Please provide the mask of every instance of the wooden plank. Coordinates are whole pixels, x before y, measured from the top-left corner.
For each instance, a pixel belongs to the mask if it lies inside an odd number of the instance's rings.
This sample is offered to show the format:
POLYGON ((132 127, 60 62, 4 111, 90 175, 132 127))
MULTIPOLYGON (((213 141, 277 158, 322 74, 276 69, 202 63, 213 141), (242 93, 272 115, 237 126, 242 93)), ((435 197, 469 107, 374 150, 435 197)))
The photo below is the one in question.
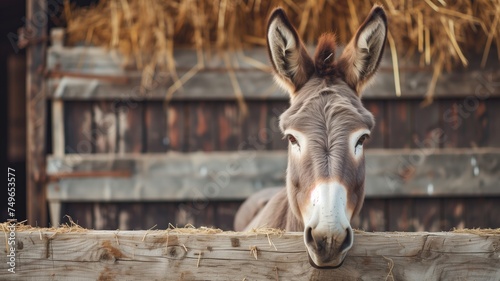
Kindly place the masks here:
POLYGON ((215 215, 214 217, 215 221, 214 223, 215 227, 219 228, 223 230, 234 230, 234 221, 236 213, 241 205, 243 201, 231 201, 233 202, 222 201, 217 204, 215 210, 215 215))
POLYGON ((268 102, 259 102, 251 101, 247 102, 248 110, 248 115, 244 120, 242 136, 242 141, 237 149, 244 150, 265 150, 270 147, 273 141, 273 137, 275 133, 268 125, 268 102))
POLYGON ((488 131, 489 137, 486 143, 486 146, 491 147, 500 147, 500 130, 495 128, 500 128, 500 110, 497 109, 500 108, 500 99, 489 99, 487 103, 488 112, 489 118, 489 126, 488 131))
POLYGON ((442 201, 447 199, 435 198, 416 198, 412 200, 414 201, 413 208, 414 208, 412 217, 414 228, 413 226, 414 231, 428 231, 432 232, 439 231, 447 231, 443 228, 441 216, 442 205, 442 201))
POLYGON ((51 116, 52 114, 52 153, 55 155, 63 156, 65 151, 64 130, 64 123, 66 119, 64 117, 64 102, 60 100, 53 100, 52 103, 51 116))
POLYGON ((460 118, 460 122, 457 131, 459 135, 458 142, 458 147, 476 147, 478 146, 477 142, 483 133, 483 125, 476 114, 479 113, 477 109, 482 109, 480 113, 485 114, 485 107, 484 102, 480 108, 480 104, 477 100, 465 99, 460 99, 456 105, 458 109, 458 114, 460 118), (476 102, 471 104, 469 101, 476 102))
POLYGON ((85 203, 75 202, 69 202, 62 204, 62 208, 61 213, 62 217, 60 219, 61 223, 71 225, 69 218, 74 222, 84 228, 88 228, 90 229, 94 228, 94 204, 86 202, 85 203))
MULTIPOLYGON (((48 195, 51 200, 68 200, 73 197, 82 200, 119 201, 136 200, 182 200, 188 198, 200 199, 205 198, 243 199, 264 187, 284 186, 287 154, 283 151, 239 151, 235 152, 192 153, 188 154, 177 153, 138 155, 128 154, 112 157, 106 154, 82 155, 68 155, 62 158, 52 156, 48 158, 48 175, 64 172, 95 171, 108 170, 131 171, 132 177, 113 178, 109 177, 84 178, 66 177, 49 184, 48 195)), ((499 172, 495 161, 500 161, 500 152, 492 147, 473 150, 462 149, 428 151, 422 150, 380 150, 372 149, 366 151, 366 195, 373 198, 410 197, 477 196, 498 195, 499 172)))
POLYGON ((270 130, 270 138, 271 136, 269 148, 272 150, 287 150, 288 146, 288 140, 284 139, 283 134, 280 129, 279 124, 279 118, 282 113, 289 107, 289 102, 280 102, 277 101, 273 102, 268 102, 268 116, 267 114, 268 122, 268 127, 270 130))
POLYGON ((236 103, 232 102, 221 102, 218 104, 214 105, 214 115, 217 117, 213 120, 217 122, 217 127, 218 131, 215 149, 219 151, 231 151, 237 150, 241 142, 241 136, 242 120, 240 116, 241 112, 236 103))
POLYGON ((143 205, 143 217, 141 218, 143 221, 143 228, 148 229, 156 225, 155 229, 167 229, 170 224, 174 226, 176 225, 176 221, 177 207, 178 203, 174 202, 149 202, 143 205))
POLYGON ((168 137, 167 142, 170 150, 181 152, 182 151, 187 151, 188 147, 187 137, 188 119, 187 121, 186 105, 181 102, 174 102, 163 105, 168 116, 167 117, 168 124, 167 125, 167 133, 168 137))
MULTIPOLYGON (((31 225, 47 226, 48 218, 46 203, 46 193, 44 184, 46 160, 46 134, 47 118, 45 82, 42 71, 44 68, 46 53, 46 44, 44 40, 29 46, 26 51, 27 63, 27 76, 26 101, 27 123, 27 165, 26 169, 27 175, 27 220, 31 225)), ((26 22, 30 31, 31 38, 43 38, 47 36, 47 25, 48 21, 46 17, 47 3, 45 0, 31 0, 26 2, 26 22), (42 15, 43 19, 37 21, 37 15, 42 15)))
POLYGON ((5 114, 5 124, 7 127, 7 133, 6 137, 7 143, 7 158, 11 162, 26 162, 26 117, 27 119, 26 110, 26 83, 22 83, 26 80, 27 64, 26 57, 22 55, 16 55, 12 54, 7 57, 7 71, 8 75, 4 78, 7 85, 7 95, 4 96, 7 100, 7 111, 5 114))
POLYGON ((388 127, 386 115, 387 115, 386 108, 388 103, 384 101, 376 101, 370 100, 372 101, 365 101, 364 104, 367 109, 372 113, 375 118, 376 123, 375 124, 375 128, 372 130, 368 144, 367 148, 384 148, 388 137, 388 127))
POLYGON ((413 218, 413 207, 414 203, 413 199, 393 199, 387 200, 387 211, 386 215, 388 219, 388 227, 387 231, 414 231, 413 218))
POLYGON ((117 104, 105 101, 100 101, 92 103, 93 121, 93 138, 95 142, 95 153, 116 153, 118 149, 117 144, 117 134, 118 130, 117 115, 117 108, 115 108, 117 104))
POLYGON ((459 133, 458 129, 462 123, 462 118, 459 114, 457 105, 459 100, 451 99, 440 101, 440 115, 442 119, 441 122, 443 130, 443 141, 442 148, 455 148, 459 146, 459 133))
POLYGON ((477 198, 468 198, 464 200, 464 210, 463 217, 465 224, 465 228, 478 228, 493 227, 489 224, 490 218, 489 220, 489 215, 495 215, 491 213, 491 208, 495 209, 495 207, 489 204, 485 197, 479 197, 477 198))
MULTIPOLYGON (((93 279, 123 279, 216 280, 274 280, 278 274, 280 280, 383 280, 388 277, 395 280, 497 280, 500 273, 498 265, 500 261, 500 233, 471 234, 467 233, 375 233, 355 232, 354 245, 348 254, 343 265, 337 269, 315 269, 309 265, 302 233, 288 233, 281 235, 225 232, 217 234, 189 234, 172 231, 93 231, 75 232, 31 231, 16 231, 16 239, 18 246, 16 255, 23 258, 16 260, 16 274, 10 274, 10 280, 36 279, 40 280, 93 279), (257 259, 250 253, 252 248, 257 250, 257 259), (275 247, 269 246, 269 240, 273 243, 275 247)), ((6 271, 8 267, 8 256, 3 254, 0 258, 0 269, 6 271)), ((0 243, 5 244, 7 239, 2 235, 0 243)))
POLYGON ((144 119, 143 104, 134 102, 130 103, 122 103, 117 109, 118 123, 118 153, 139 153, 143 152, 144 146, 144 119))
POLYGON ((462 198, 451 198, 449 199, 444 199, 443 206, 443 210, 444 230, 450 230, 454 228, 463 229, 465 226, 464 214, 465 210, 465 200, 462 198))
POLYGON ((90 102, 66 102, 64 108, 64 117, 65 149, 65 153, 72 154, 89 154, 94 152, 94 145, 92 125, 92 107, 90 102))
POLYGON ((157 224, 155 223, 151 225, 147 225, 144 220, 144 217, 150 215, 145 213, 144 213, 143 209, 145 204, 141 203, 133 202, 123 203, 115 204, 118 211, 117 210, 118 225, 117 229, 124 230, 144 230, 152 228, 157 224))
POLYGON ((207 227, 215 227, 215 202, 210 201, 208 198, 198 198, 196 199, 186 200, 179 204, 178 203, 174 226, 183 227, 187 225, 190 225, 198 227, 204 226, 207 227))
MULTIPOLYGON (((94 221, 93 228, 97 230, 110 230, 121 229, 122 225, 119 224, 119 218, 118 216, 119 212, 118 205, 114 203, 106 203, 98 202, 93 204, 93 211, 94 217, 93 215, 94 221)), ((128 229, 124 227, 123 229, 128 229)))
POLYGON ((168 114, 164 110, 164 106, 160 103, 156 103, 150 102, 145 104, 145 123, 146 145, 146 151, 150 153, 155 152, 166 152, 168 148, 167 129, 167 118, 168 114))
POLYGON ((386 218, 387 209, 386 204, 387 200, 381 199, 373 199, 370 198, 366 199, 359 216, 359 220, 358 224, 353 227, 366 231, 386 231, 388 222, 386 218))
POLYGON ((496 206, 500 206, 500 197, 492 197, 487 199, 489 202, 488 206, 485 206, 484 209, 487 210, 487 215, 489 212, 489 221, 488 225, 492 228, 499 228, 500 224, 500 216, 497 215, 496 210, 496 206))
MULTIPOLYGON (((413 115, 412 128, 412 148, 423 148, 436 149, 441 147, 444 141, 443 136, 444 132, 440 126, 441 122, 440 113, 439 102, 435 102, 424 107, 421 102, 414 101, 416 102, 412 102, 413 115)), ((399 133, 395 131, 392 131, 393 136, 394 135, 399 133)))
POLYGON ((396 102, 388 103, 387 102, 388 123, 388 135, 387 148, 408 148, 412 147, 411 143, 412 143, 411 135, 412 131, 412 115, 413 103, 407 101, 401 100, 396 102))
POLYGON ((188 119, 189 117, 188 134, 188 138, 187 140, 189 144, 188 151, 214 151, 217 137, 217 124, 215 121, 215 102, 200 102, 198 103, 192 103, 188 105, 189 111, 188 119))
MULTIPOLYGON (((80 73, 94 75, 93 79, 71 77, 53 78, 49 83, 49 92, 51 97, 66 99, 122 99, 126 98, 163 100, 167 90, 174 82, 168 73, 162 74, 156 83, 158 85, 140 96, 137 92, 129 89, 140 89, 140 72, 124 72, 120 65, 123 60, 116 52, 110 51, 97 47, 81 47, 61 48, 49 48, 48 69, 60 72, 80 73), (113 74, 118 79, 131 82, 119 85, 103 80, 113 74), (95 79, 96 74, 102 75, 104 79, 95 79)), ((211 56, 205 62, 206 69, 199 72, 182 86, 184 90, 176 92, 173 96, 173 100, 236 100, 233 87, 229 78, 227 67, 219 56, 211 56)), ((245 51, 253 58, 259 60, 269 67, 263 71, 247 63, 239 54, 230 53, 238 62, 237 67, 233 68, 245 98, 257 100, 288 100, 288 96, 276 86, 270 73, 270 66, 265 48, 259 48, 245 51)), ((483 70, 473 63, 481 58, 470 58, 471 65, 465 70, 457 69, 449 73, 445 72, 441 76, 436 86, 434 98, 465 97, 475 93, 483 78, 488 76, 491 81, 499 81, 500 73, 496 58, 490 61, 496 61, 483 70)), ((419 68, 418 62, 402 60, 399 70, 402 96, 397 99, 416 98, 421 99, 426 94, 432 75, 432 68, 419 68)), ((396 99, 394 87, 394 76, 392 68, 391 56, 387 53, 381 61, 381 67, 374 82, 363 94, 364 99, 396 99)), ((175 55, 178 75, 181 76, 191 69, 196 58, 195 50, 176 50, 175 55)), ((500 91, 492 91, 489 96, 498 96, 500 91)))

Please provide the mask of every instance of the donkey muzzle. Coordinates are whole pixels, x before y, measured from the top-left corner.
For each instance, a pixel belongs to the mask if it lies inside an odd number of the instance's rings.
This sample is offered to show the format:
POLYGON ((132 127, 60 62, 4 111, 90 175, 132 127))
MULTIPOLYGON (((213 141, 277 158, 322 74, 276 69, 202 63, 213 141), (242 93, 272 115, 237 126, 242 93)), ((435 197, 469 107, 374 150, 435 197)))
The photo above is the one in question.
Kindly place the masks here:
POLYGON ((337 267, 341 265, 344 260, 347 253, 353 245, 353 231, 350 225, 350 218, 353 213, 346 209, 347 201, 347 196, 345 187, 336 182, 320 183, 311 193, 311 216, 305 225, 304 234, 304 239, 309 256, 310 263, 315 267, 321 268, 330 267, 337 267))

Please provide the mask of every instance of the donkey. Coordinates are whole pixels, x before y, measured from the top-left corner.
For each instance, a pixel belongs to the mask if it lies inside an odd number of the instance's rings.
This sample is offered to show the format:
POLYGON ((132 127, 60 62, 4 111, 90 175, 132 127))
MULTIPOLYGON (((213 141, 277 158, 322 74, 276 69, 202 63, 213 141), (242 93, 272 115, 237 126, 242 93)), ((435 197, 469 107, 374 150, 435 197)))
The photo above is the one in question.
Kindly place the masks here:
MULTIPOLYGON (((262 226, 280 228, 289 231, 304 231, 304 240, 311 265, 317 268, 335 268, 341 266, 347 253, 353 245, 353 231, 349 222, 361 209, 364 199, 365 168, 363 146, 375 124, 373 115, 363 107, 360 97, 363 89, 374 75, 380 63, 387 35, 387 18, 382 6, 375 5, 339 58, 335 59, 336 37, 328 32, 319 38, 317 49, 313 60, 308 54, 295 29, 281 8, 275 9, 269 17, 267 28, 267 45, 269 56, 273 66, 276 81, 290 94, 290 106, 280 117, 279 126, 289 142, 286 187, 276 192, 266 193, 270 198, 263 208, 252 218, 247 218, 246 230, 262 226)), ((238 219, 244 217, 245 210, 240 209, 235 220, 236 230, 243 230, 243 223, 238 219)), ((262 198, 256 199, 258 195, 250 198, 247 202, 264 202, 262 198)))

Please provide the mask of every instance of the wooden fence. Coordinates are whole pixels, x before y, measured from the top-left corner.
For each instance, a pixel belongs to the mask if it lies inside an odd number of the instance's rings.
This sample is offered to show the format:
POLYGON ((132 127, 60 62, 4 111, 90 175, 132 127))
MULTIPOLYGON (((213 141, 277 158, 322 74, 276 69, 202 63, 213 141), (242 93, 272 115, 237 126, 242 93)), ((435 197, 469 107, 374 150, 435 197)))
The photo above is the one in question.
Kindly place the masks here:
MULTIPOLYGON (((278 117, 288 105, 288 97, 275 87, 268 69, 258 69, 248 59, 267 64, 266 52, 260 48, 229 55, 237 67, 229 69, 217 55, 206 59, 205 68, 184 84, 184 88, 175 93, 169 103, 164 103, 165 93, 173 81, 170 74, 161 73, 151 78, 157 83, 148 88, 141 88, 140 73, 121 68, 123 60, 117 53, 94 47, 65 47, 56 35, 47 53, 47 66, 43 89, 47 91, 50 146, 46 150, 38 179, 43 181, 43 186, 30 191, 31 212, 30 221, 38 214, 43 214, 44 201, 50 203, 52 224, 57 225, 67 213, 85 227, 100 229, 147 229, 154 225, 166 227, 167 223, 205 225, 231 229, 235 211, 247 196, 264 187, 284 184, 285 155, 286 143, 277 127, 278 117), (205 196, 208 191, 231 160, 253 155, 246 163, 245 172, 230 177, 230 181, 217 196, 205 196), (229 76, 231 70, 240 84, 248 110, 248 116, 244 119, 229 76)), ((500 71, 496 62, 483 69, 478 67, 478 60, 471 59, 469 69, 443 74, 436 88, 436 99, 431 105, 423 107, 420 100, 433 73, 428 69, 417 68, 415 62, 405 61, 400 66, 403 97, 396 97, 392 88, 394 83, 391 60, 388 55, 383 61, 375 84, 364 93, 364 104, 374 114, 377 124, 367 149, 367 198, 365 206, 355 225, 369 231, 406 230, 448 230, 454 227, 498 227, 500 223, 494 214, 500 211, 499 163, 500 151, 500 121, 500 71)), ((197 63, 193 51, 181 50, 175 53, 178 74, 182 76, 197 63)))
MULTIPOLYGON (((3 276, 11 280, 134 280, 142 279, 163 280, 330 280, 443 280, 497 280, 500 275, 500 232, 496 231, 478 231, 471 233, 430 233, 426 232, 408 233, 376 233, 356 232, 353 246, 341 267, 337 269, 320 270, 310 267, 301 233, 272 234, 240 233, 229 232, 210 234, 205 231, 189 233, 160 231, 94 231, 86 230, 67 233, 70 229, 56 231, 32 229, 16 232, 17 249, 15 261, 15 275, 8 272, 10 258, 5 255, 0 255, 0 268, 3 276)), ((0 238, 0 244, 6 244, 3 234, 0 238)))

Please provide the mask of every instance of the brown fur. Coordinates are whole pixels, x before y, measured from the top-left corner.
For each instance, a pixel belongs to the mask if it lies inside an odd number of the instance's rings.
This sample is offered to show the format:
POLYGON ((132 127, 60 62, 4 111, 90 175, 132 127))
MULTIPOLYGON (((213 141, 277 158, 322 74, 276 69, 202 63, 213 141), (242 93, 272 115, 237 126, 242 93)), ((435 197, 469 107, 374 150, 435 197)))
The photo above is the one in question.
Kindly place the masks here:
POLYGON ((276 74, 277 78, 291 84, 289 91, 291 98, 291 105, 280 117, 280 128, 284 133, 288 128, 300 132, 307 137, 307 144, 299 159, 289 156, 287 172, 286 189, 280 190, 254 218, 246 229, 262 226, 280 228, 292 231, 299 231, 304 229, 301 212, 309 204, 311 190, 321 182, 339 181, 347 190, 347 208, 356 214, 360 211, 364 198, 365 165, 363 155, 358 162, 352 156, 349 138, 354 131, 361 129, 372 130, 375 122, 371 113, 363 107, 359 94, 363 86, 374 74, 379 64, 385 38, 384 30, 380 30, 380 24, 386 25, 386 19, 382 7, 375 6, 355 37, 341 56, 339 61, 335 63, 335 37, 331 34, 325 34, 320 38, 314 61, 307 54, 295 30, 282 10, 277 8, 269 18, 268 29, 268 49, 276 74), (367 42, 367 52, 374 50, 373 54, 358 50, 358 42, 361 32, 367 42), (296 49, 284 50, 287 39, 297 40, 296 49), (285 52, 300 54, 296 61, 289 62, 285 52), (286 66, 298 64, 298 68, 291 70, 286 66), (275 20, 280 20, 279 24, 272 25, 275 20), (287 32, 292 33, 292 37, 286 36, 287 32), (368 33, 363 33, 368 25, 368 33), (276 30, 269 30, 273 25, 276 30), (280 57, 272 57, 276 53, 280 57))
POLYGON ((359 27, 355 36, 347 45, 338 62, 338 69, 341 75, 348 85, 360 95, 364 87, 370 79, 376 72, 381 60, 385 45, 385 37, 381 46, 376 45, 375 47, 380 48, 374 56, 365 57, 365 50, 360 50, 355 43, 359 40, 360 35, 375 19, 380 20, 384 28, 383 32, 387 34, 387 18, 383 9, 381 6, 375 5, 372 9, 369 15, 360 27, 359 27), (355 66, 358 60, 368 60, 362 63, 368 63, 373 67, 367 72, 357 73, 355 66))
POLYGON ((314 61, 317 75, 320 76, 333 76, 336 70, 335 61, 335 56, 336 44, 335 35, 331 33, 325 33, 319 38, 318 43, 317 49, 315 55, 314 61))

